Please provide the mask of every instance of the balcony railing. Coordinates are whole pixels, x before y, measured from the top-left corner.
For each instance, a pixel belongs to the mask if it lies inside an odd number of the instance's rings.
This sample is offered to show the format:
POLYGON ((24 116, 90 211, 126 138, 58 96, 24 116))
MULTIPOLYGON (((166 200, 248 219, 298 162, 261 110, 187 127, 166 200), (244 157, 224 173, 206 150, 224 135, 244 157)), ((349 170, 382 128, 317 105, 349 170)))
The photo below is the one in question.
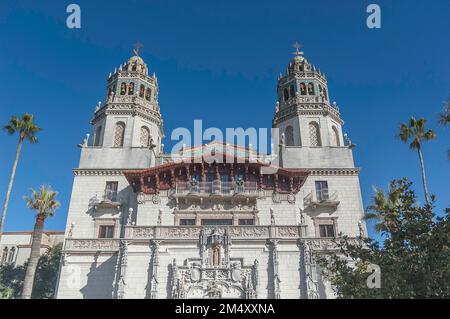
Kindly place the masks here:
POLYGON ((323 189, 319 190, 313 191, 307 195, 304 199, 304 207, 310 207, 314 209, 318 207, 330 207, 336 209, 340 202, 339 203, 338 195, 337 191, 330 192, 329 189, 323 189))
POLYGON ((212 182, 177 182, 175 192, 176 195, 225 195, 257 195, 258 193, 257 182, 228 182, 214 181, 212 182))
POLYGON ((103 201, 107 202, 111 202, 115 203, 118 202, 117 197, 117 191, 113 190, 105 189, 103 196, 103 201))

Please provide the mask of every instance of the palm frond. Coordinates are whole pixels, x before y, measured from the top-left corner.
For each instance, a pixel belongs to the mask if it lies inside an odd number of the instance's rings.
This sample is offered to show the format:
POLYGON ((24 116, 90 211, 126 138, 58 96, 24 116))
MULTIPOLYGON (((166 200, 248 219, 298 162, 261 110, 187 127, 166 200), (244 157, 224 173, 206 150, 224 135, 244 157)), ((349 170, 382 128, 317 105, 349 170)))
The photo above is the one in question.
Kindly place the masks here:
POLYGON ((54 191, 51 187, 46 185, 42 185, 38 191, 31 189, 31 197, 23 197, 26 202, 29 209, 36 211, 39 215, 43 215, 45 218, 53 216, 56 210, 56 209, 60 207, 60 202, 55 199, 59 192, 54 191))
POLYGON ((12 116, 9 122, 3 127, 10 136, 18 132, 20 135, 21 139, 27 139, 31 143, 36 143, 37 141, 36 133, 43 130, 33 122, 34 116, 30 114, 26 113, 27 114, 22 115, 20 119, 16 116, 12 116))

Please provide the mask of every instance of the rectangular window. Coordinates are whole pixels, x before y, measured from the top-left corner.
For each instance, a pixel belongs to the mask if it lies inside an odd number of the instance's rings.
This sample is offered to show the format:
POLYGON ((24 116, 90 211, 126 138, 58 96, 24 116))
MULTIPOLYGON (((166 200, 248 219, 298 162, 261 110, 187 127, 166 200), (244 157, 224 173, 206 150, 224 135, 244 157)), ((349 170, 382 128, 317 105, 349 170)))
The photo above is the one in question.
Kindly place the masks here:
POLYGON ((239 219, 239 225, 254 225, 254 219, 239 219))
POLYGON ((201 222, 201 224, 205 226, 222 225, 232 225, 232 219, 202 219, 201 222))
POLYGON ((110 181, 106 182, 105 192, 104 196, 104 200, 106 200, 114 202, 117 200, 118 182, 114 181, 110 181))
POLYGON ((327 181, 315 181, 316 193, 317 201, 321 201, 328 200, 329 198, 328 185, 327 181))
POLYGON ((319 225, 320 237, 324 238, 331 237, 335 237, 335 233, 334 226, 335 225, 329 224, 325 225, 319 225))
POLYGON ((179 221, 180 226, 194 226, 196 224, 196 220, 194 219, 180 219, 180 223, 179 221))
POLYGON ((99 228, 99 238, 113 238, 114 236, 114 226, 112 225, 100 225, 99 228))

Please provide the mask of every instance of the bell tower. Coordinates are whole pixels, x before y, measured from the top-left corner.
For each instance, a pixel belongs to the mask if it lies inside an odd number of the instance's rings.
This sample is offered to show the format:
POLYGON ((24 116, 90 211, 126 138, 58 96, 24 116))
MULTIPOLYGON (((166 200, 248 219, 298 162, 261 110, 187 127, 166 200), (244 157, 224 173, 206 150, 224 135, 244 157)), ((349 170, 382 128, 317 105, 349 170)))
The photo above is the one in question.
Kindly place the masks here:
POLYGON ((163 128, 163 122, 158 101, 159 88, 155 73, 149 77, 149 70, 147 65, 139 54, 139 46, 137 46, 132 57, 109 74, 106 87, 106 98, 104 104, 99 103, 95 109, 94 116, 91 121, 92 127, 92 138, 89 142, 89 147, 95 149, 102 149, 102 156, 113 157, 108 159, 113 167, 128 168, 150 167, 155 165, 155 159, 162 151, 161 141, 164 137, 163 128), (127 157, 136 164, 125 162, 127 157))
MULTIPOLYGON (((339 108, 336 103, 330 103, 329 92, 325 75, 306 59, 297 42, 293 47, 296 49, 284 75, 280 74, 278 78, 277 91, 278 99, 272 126, 279 129, 282 148, 282 160, 284 166, 293 166, 299 153, 311 152, 323 157, 330 149, 333 154, 339 149, 346 147, 342 130, 343 121, 341 118, 339 108)), ((319 164, 310 157, 309 164, 303 157, 302 168, 319 164)))

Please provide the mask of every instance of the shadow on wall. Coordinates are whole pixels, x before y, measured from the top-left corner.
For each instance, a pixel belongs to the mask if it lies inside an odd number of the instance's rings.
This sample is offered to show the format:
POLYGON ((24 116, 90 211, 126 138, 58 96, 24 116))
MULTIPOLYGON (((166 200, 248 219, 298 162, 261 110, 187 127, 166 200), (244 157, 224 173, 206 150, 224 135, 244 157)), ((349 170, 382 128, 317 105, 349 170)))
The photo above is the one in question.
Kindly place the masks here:
POLYGON ((87 285, 80 289, 84 299, 112 299, 113 297, 114 286, 115 268, 117 261, 117 255, 112 256, 106 260, 100 263, 98 261, 99 254, 98 253, 94 255, 94 260, 91 265, 89 273, 87 275, 87 285))

